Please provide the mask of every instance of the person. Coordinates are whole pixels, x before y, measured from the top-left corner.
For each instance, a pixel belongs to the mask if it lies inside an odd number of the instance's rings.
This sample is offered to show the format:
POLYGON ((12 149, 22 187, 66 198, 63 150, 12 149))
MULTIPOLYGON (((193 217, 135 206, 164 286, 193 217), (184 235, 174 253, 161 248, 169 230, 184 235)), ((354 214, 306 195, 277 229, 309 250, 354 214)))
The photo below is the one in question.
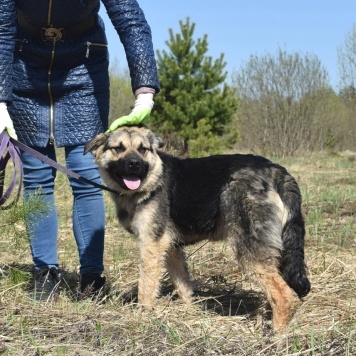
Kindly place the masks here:
MULTIPOLYGON (((154 96, 160 89, 150 27, 141 8, 136 0, 43 0, 36 1, 17 0, 1 0, 0 5, 0 132, 6 129, 9 135, 52 159, 56 159, 55 147, 64 147, 65 159, 67 168, 97 183, 101 184, 98 169, 90 155, 83 155, 85 144, 97 134, 108 130, 109 96, 108 51, 104 24, 98 13, 102 2, 124 47, 130 74, 132 89, 135 96, 134 108, 131 113, 114 121, 109 128, 109 132, 122 125, 138 124, 147 119, 153 107, 154 96)), ((46 299, 54 291, 60 279, 57 249, 58 229, 58 218, 54 195, 55 169, 25 152, 21 152, 24 174, 24 202, 28 201, 33 194, 39 194, 47 207, 47 213, 29 212, 25 218, 34 267, 34 297, 44 295, 46 299)), ((80 269, 80 289, 82 293, 90 287, 93 292, 98 291, 104 284, 103 269, 105 213, 102 190, 69 177, 73 197, 72 224, 79 255, 80 269)))

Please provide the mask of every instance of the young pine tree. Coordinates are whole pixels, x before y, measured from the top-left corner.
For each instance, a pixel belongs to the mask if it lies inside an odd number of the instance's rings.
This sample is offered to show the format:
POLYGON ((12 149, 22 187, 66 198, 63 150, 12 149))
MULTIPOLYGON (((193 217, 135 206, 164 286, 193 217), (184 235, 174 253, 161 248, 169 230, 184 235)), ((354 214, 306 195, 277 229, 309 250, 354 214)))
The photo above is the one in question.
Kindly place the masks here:
MULTIPOLYGON (((193 37, 195 26, 187 17, 185 22, 180 21, 180 27, 181 33, 174 33, 172 29, 169 29, 170 38, 166 43, 170 51, 157 51, 157 59, 158 69, 161 86, 161 92, 155 98, 155 108, 150 121, 156 131, 166 136, 173 134, 183 139, 184 153, 188 153, 188 148, 191 142, 199 142, 199 153, 205 145, 205 153, 222 151, 230 140, 216 139, 226 134, 228 124, 231 122, 237 108, 237 98, 233 89, 224 82, 228 73, 224 71, 226 64, 223 53, 219 59, 214 60, 207 55, 208 47, 207 34, 195 41, 193 37), (202 122, 211 129, 207 137, 201 128, 202 122)), ((229 127, 229 134, 233 133, 229 127)), ((236 132, 232 136, 236 137, 236 132)))

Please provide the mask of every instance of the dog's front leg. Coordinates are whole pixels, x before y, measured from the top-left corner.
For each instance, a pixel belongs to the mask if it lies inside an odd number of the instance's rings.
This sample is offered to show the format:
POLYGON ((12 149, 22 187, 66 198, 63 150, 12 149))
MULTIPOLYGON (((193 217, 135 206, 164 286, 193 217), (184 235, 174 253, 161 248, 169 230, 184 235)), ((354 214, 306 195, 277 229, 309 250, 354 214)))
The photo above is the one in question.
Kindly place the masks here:
POLYGON ((138 287, 138 303, 145 307, 150 308, 154 305, 155 300, 158 296, 160 288, 160 280, 165 260, 165 256, 170 247, 170 238, 164 234, 161 238, 151 238, 147 237, 140 238, 139 244, 140 258, 140 273, 138 287))
POLYGON ((183 300, 185 302, 189 304, 192 302, 192 298, 193 292, 192 288, 184 251, 181 247, 174 247, 167 252, 166 261, 166 266, 173 284, 179 295, 183 300))

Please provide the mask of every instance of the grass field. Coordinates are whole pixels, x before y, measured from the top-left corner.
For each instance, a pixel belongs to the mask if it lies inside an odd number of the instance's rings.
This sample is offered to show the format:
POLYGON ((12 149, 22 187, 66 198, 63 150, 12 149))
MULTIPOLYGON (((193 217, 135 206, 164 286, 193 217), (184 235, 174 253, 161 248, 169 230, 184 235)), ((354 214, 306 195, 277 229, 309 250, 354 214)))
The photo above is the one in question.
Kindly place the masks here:
POLYGON ((102 299, 91 301, 77 301, 78 263, 76 248, 71 229, 71 198, 66 177, 59 173, 57 180, 57 198, 60 214, 59 256, 64 277, 63 290, 57 302, 37 303, 28 298, 28 288, 31 266, 30 252, 24 234, 24 227, 21 221, 12 222, 6 211, 0 211, 1 217, 0 227, 4 232, 0 238, 0 354, 9 355, 249 355, 356 355, 356 154, 346 153, 334 155, 321 154, 317 156, 277 160, 295 176, 302 190, 307 231, 305 252, 312 289, 290 324, 286 336, 275 335, 271 329, 270 310, 260 289, 242 274, 228 246, 222 243, 204 243, 187 249, 189 266, 198 296, 197 301, 192 307, 187 307, 174 295, 168 277, 164 276, 162 295, 154 311, 149 313, 140 313, 136 306, 138 267, 138 257, 135 239, 121 230, 116 221, 114 207, 107 195, 107 229, 105 257, 105 274, 110 288, 102 299))

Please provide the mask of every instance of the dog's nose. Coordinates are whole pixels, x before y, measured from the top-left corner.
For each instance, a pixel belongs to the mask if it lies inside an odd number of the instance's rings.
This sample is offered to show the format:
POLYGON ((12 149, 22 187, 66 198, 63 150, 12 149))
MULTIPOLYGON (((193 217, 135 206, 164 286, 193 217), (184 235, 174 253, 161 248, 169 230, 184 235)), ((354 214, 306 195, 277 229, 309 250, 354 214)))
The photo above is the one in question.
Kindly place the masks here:
POLYGON ((128 160, 127 161, 127 168, 132 169, 130 170, 134 170, 140 168, 141 160, 140 160, 136 158, 132 158, 128 160))
POLYGON ((133 158, 129 160, 128 163, 128 164, 130 168, 139 167, 140 163, 140 160, 135 158, 133 158))

